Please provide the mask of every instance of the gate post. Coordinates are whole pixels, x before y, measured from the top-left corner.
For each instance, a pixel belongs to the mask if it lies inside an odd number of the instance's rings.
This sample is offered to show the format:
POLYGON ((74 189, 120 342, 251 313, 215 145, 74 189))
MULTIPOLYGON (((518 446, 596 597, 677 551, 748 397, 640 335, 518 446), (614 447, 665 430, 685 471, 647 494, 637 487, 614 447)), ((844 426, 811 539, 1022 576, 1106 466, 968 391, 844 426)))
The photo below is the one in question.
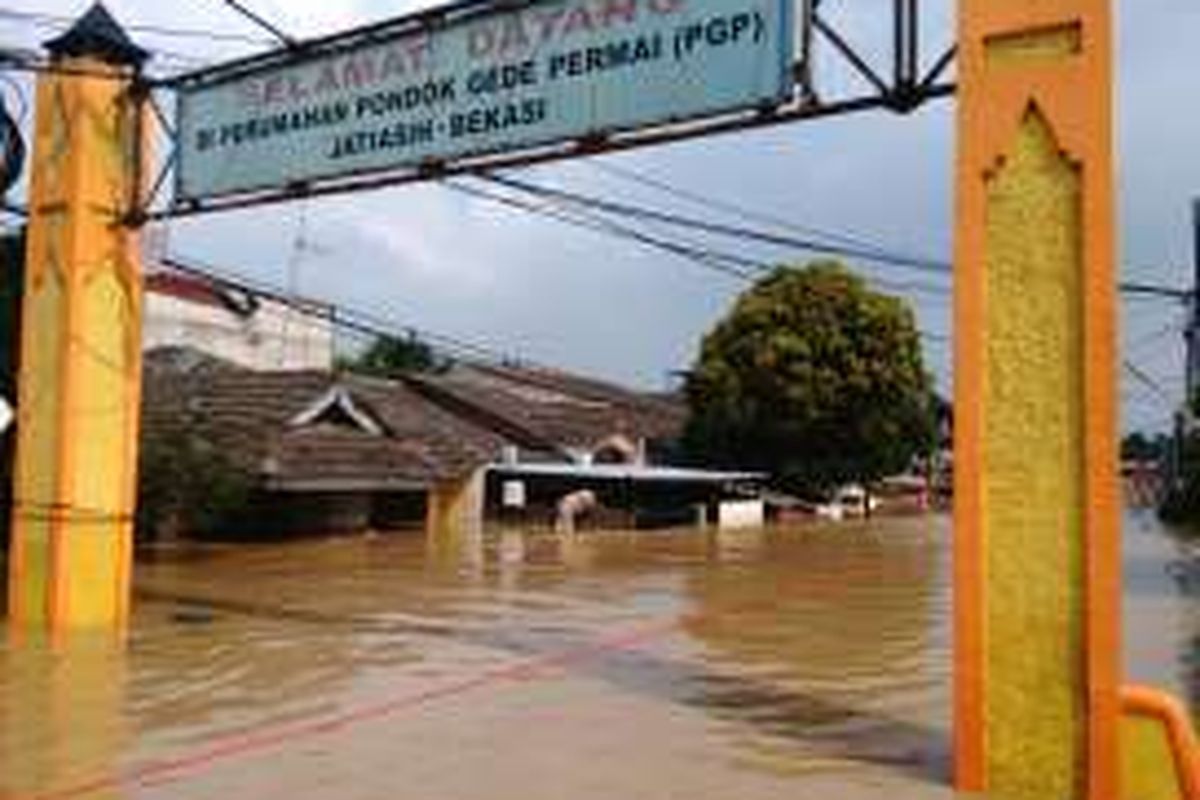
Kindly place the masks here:
POLYGON ((131 92, 146 53, 132 44, 100 4, 96 4, 64 35, 48 43, 52 67, 38 77, 22 323, 13 519, 9 579, 9 618, 13 631, 62 631, 69 628, 120 628, 128 616, 140 394, 141 279, 137 235, 123 222, 137 193, 143 150, 143 115, 131 92))
POLYGON ((1000 798, 1117 800, 1120 650, 1119 505, 1117 486, 1117 410, 1112 109, 1112 17, 1110 0, 960 0, 956 271, 955 560, 955 765, 958 788, 1000 798))

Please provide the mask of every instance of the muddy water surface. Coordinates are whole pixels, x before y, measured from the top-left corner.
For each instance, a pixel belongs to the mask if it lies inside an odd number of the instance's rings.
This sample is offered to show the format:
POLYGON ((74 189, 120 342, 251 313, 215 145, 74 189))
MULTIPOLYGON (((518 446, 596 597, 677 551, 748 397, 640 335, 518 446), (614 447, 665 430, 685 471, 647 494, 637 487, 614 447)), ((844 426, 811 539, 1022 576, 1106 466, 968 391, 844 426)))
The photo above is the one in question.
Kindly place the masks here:
MULTIPOLYGON (((834 527, 735 533, 597 533, 568 538, 494 531, 481 542, 427 545, 419 535, 404 534, 257 546, 196 547, 159 553, 138 565, 136 619, 126 648, 79 640, 58 650, 30 642, 0 651, 0 798, 428 798, 878 798, 948 798, 950 640, 947 520, 930 517, 834 527)), ((1189 570, 1187 552, 1147 518, 1127 519, 1128 667, 1137 679, 1188 692, 1200 628, 1200 570, 1189 570)))

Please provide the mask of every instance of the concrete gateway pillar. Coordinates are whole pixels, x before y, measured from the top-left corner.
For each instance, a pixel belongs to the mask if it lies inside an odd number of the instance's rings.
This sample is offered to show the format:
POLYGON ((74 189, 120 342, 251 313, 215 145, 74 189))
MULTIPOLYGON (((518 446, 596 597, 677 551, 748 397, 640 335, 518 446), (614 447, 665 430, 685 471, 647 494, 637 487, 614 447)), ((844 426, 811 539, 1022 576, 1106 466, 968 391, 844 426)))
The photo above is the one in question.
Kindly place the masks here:
POLYGON ((38 78, 22 322, 13 521, 10 558, 9 617, 15 632, 37 629, 58 632, 71 628, 120 628, 128 614, 140 391, 141 274, 136 233, 124 225, 143 158, 142 116, 129 92, 145 53, 131 43, 101 5, 96 5, 68 32, 48 44, 53 66, 38 78))
POLYGON ((1117 490, 1111 0, 960 0, 959 119, 956 267, 956 705, 956 772, 959 788, 1000 798, 1117 800, 1119 764, 1119 511, 1117 490))
POLYGON ((958 788, 1000 798, 1117 800, 1121 795, 1119 504, 1117 485, 1116 277, 1114 260, 1113 41, 1111 0, 960 0, 956 269, 956 392, 955 611, 956 645, 955 763, 958 788))

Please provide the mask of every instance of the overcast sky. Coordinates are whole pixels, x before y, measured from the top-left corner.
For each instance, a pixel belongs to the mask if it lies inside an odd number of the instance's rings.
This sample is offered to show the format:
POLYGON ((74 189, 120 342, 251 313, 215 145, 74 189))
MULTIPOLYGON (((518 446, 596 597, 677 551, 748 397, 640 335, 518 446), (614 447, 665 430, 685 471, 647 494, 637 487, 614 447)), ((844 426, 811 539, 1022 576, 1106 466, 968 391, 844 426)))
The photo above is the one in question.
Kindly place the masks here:
MULTIPOLYGON (((376 313, 393 321, 475 341, 512 355, 656 389, 693 360, 699 339, 745 286, 733 278, 633 244, 509 210, 432 185, 406 187, 173 222, 169 234, 172 250, 314 296, 376 313)), ((713 213, 619 179, 594 165, 613 164, 688 190, 786 218, 795 224, 862 236, 896 251, 948 258, 951 238, 953 103, 941 100, 906 118, 878 112, 759 130, 527 170, 530 180, 701 215, 713 213)), ((1200 194, 1200 4, 1192 0, 1126 0, 1119 4, 1119 107, 1121 249, 1126 279, 1184 285, 1191 279, 1190 196, 1200 194)), ((1123 381, 1126 427, 1164 427, 1182 390, 1182 307, 1157 300, 1125 302, 1125 355, 1160 387, 1155 390, 1127 373, 1123 381)), ((249 0, 248 4, 295 36, 323 34, 434 4, 415 0, 249 0)), ((121 23, 261 34, 220 0, 108 0, 121 23)), ((253 52, 256 46, 163 36, 137 32, 135 40, 160 54, 151 65, 158 74, 179 71, 183 54, 207 61, 253 52)), ((927 361, 945 391, 949 386, 949 297, 908 292, 926 332, 927 361)), ((840 21, 868 51, 886 23, 880 0, 840 0, 840 21)), ((952 2, 925 0, 924 34, 932 52, 951 39, 952 2)), ((0 17, 0 46, 34 47, 54 30, 0 17)), ((7 9, 75 17, 87 7, 77 0, 4 0, 7 9)), ((859 264, 864 273, 889 281, 929 283, 939 279, 880 265, 859 264)), ((802 261, 803 255, 727 242, 721 246, 767 261, 802 261)), ((849 86, 829 64, 826 74, 839 86, 849 86)), ((881 68, 888 50, 876 47, 881 68)))

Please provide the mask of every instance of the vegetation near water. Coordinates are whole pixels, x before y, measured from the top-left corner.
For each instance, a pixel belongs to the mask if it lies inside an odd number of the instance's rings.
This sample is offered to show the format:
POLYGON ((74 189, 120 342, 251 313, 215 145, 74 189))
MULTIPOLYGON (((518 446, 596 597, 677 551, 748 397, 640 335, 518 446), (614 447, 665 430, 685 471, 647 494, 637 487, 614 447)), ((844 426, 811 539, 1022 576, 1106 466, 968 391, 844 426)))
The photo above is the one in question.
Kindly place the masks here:
POLYGON ((699 464, 767 471, 786 489, 802 494, 820 494, 849 481, 865 483, 906 470, 917 456, 927 454, 935 439, 935 401, 922 358, 920 335, 911 308, 904 300, 870 290, 862 279, 837 262, 819 261, 802 268, 782 267, 743 294, 729 314, 705 337, 700 357, 686 384, 691 417, 686 436, 687 449, 699 464))

